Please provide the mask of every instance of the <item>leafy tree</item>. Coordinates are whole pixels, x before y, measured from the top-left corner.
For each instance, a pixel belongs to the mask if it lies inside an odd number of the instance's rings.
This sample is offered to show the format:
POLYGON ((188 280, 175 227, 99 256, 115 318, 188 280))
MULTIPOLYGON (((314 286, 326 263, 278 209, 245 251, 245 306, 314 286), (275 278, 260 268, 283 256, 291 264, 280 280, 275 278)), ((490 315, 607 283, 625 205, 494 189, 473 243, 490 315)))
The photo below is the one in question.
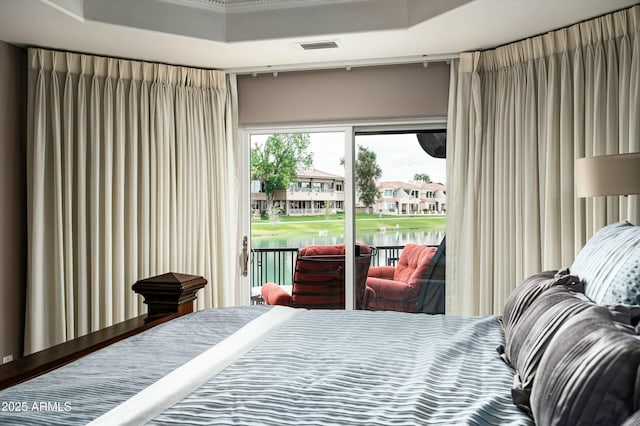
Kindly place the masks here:
POLYGON ((421 181, 425 183, 430 183, 432 182, 428 174, 420 173, 414 175, 414 180, 417 181, 421 181))
POLYGON ((359 144, 355 168, 355 183, 360 192, 359 199, 365 206, 367 210, 374 205, 377 199, 380 195, 375 181, 382 176, 382 171, 377 162, 376 153, 359 144))
POLYGON ((270 136, 262 147, 255 143, 251 150, 251 179, 261 181, 267 198, 267 213, 270 217, 278 209, 274 209, 274 196, 276 191, 287 189, 291 180, 297 177, 296 171, 297 167, 308 168, 312 165, 313 156, 308 150, 310 139, 309 134, 295 133, 297 134, 275 134, 270 136))

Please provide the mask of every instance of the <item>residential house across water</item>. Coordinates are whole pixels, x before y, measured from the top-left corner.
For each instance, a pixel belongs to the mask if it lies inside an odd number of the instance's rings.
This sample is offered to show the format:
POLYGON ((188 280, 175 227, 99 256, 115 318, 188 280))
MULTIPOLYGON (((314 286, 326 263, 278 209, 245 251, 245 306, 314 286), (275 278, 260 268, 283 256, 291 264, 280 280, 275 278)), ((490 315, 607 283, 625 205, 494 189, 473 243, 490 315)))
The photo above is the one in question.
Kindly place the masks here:
MULTIPOLYGON (((297 173, 297 179, 290 182, 288 190, 276 191, 273 201, 279 204, 283 214, 292 216, 299 215, 309 215, 334 214, 340 211, 344 211, 344 177, 324 172, 313 168, 309 169, 298 168, 297 173)), ((251 185, 251 196, 252 210, 256 216, 265 213, 267 207, 266 196, 261 182, 253 181, 251 185)))
MULTIPOLYGON (((381 181, 378 185, 380 195, 371 212, 382 214, 396 214, 400 215, 417 214, 444 214, 446 211, 446 190, 444 185, 440 183, 426 183, 418 181, 403 182, 401 181, 381 181)), ((357 202, 358 211, 367 211, 361 203, 357 202)))
MULTIPOLYGON (((291 182, 287 190, 277 191, 274 196, 274 201, 279 204, 282 214, 291 216, 306 215, 335 214, 344 210, 344 178, 338 175, 330 174, 314 168, 308 169, 298 168, 297 173, 297 179, 291 182)), ((383 181, 378 183, 379 196, 375 204, 367 212, 372 213, 406 215, 411 214, 444 214, 446 210, 446 190, 444 185, 440 183, 426 183, 418 181, 405 182, 399 181, 383 181)), ((267 198, 261 182, 253 181, 251 185, 251 200, 254 217, 265 213, 267 208, 267 198)), ((365 213, 367 209, 358 198, 358 191, 356 190, 356 206, 357 212, 365 213)))

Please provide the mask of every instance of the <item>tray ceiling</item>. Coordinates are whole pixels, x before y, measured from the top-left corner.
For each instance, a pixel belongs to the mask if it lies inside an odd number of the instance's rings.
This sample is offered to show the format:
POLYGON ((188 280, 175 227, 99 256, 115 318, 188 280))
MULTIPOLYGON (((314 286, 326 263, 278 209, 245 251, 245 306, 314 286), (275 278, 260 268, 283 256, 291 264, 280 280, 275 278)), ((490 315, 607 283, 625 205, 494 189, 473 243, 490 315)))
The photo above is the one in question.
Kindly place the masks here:
POLYGON ((248 0, 0 0, 0 40, 23 46, 34 46, 217 69, 275 69, 308 64, 313 68, 335 63, 357 66, 366 63, 398 63, 414 58, 423 59, 446 57, 459 52, 489 48, 549 31, 635 4, 637 0, 248 0), (339 48, 330 49, 302 50, 300 43, 335 42, 339 48))

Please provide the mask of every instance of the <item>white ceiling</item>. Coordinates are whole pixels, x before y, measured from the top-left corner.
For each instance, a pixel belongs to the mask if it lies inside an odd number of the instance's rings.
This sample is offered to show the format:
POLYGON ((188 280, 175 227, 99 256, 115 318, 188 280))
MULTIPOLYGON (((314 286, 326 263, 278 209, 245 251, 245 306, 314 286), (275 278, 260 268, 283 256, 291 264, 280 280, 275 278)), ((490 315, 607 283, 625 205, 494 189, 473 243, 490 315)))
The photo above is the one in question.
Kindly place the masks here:
POLYGON ((0 40, 19 45, 44 47, 153 61, 211 68, 239 70, 294 67, 308 63, 310 67, 333 63, 354 64, 400 62, 424 56, 435 59, 466 51, 492 47, 552 30, 638 3, 638 0, 0 0, 0 40), (339 49, 303 51, 297 42, 337 41, 339 49))

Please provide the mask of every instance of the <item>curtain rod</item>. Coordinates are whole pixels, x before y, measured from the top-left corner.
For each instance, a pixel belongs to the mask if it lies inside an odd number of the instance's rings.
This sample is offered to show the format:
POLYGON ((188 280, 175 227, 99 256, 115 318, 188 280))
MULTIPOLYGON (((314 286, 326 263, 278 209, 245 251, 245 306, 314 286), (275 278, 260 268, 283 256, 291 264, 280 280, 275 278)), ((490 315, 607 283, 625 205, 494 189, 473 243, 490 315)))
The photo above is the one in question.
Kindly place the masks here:
POLYGON ((453 54, 415 55, 413 56, 365 59, 354 60, 350 61, 346 60, 339 61, 315 62, 283 65, 231 68, 221 70, 223 71, 240 75, 245 75, 250 74, 254 76, 258 74, 273 73, 275 77, 280 72, 305 71, 331 69, 339 69, 343 68, 347 70, 357 67, 363 67, 389 65, 415 64, 422 63, 426 68, 430 62, 448 62, 459 57, 458 53, 453 54))

